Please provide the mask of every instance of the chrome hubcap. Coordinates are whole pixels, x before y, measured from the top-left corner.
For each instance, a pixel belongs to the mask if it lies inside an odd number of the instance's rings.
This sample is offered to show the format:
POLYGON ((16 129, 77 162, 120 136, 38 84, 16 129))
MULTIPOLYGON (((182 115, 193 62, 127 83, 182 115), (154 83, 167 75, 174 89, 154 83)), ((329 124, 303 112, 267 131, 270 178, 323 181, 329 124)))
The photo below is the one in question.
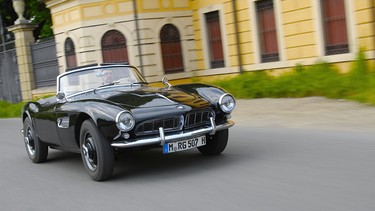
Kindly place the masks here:
POLYGON ((81 148, 84 159, 84 161, 89 169, 94 172, 97 168, 97 156, 96 147, 94 143, 94 141, 91 135, 89 133, 85 135, 85 140, 81 148))
POLYGON ((35 142, 33 138, 32 130, 29 126, 26 131, 26 133, 24 139, 25 144, 28 152, 31 156, 34 156, 35 154, 35 142))

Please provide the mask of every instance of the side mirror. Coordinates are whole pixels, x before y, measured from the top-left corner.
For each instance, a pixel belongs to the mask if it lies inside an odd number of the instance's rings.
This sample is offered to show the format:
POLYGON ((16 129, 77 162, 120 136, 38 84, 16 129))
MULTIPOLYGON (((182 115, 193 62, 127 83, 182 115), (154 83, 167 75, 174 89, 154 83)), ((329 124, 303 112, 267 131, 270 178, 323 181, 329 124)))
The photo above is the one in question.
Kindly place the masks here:
POLYGON ((171 86, 171 84, 169 83, 167 78, 163 77, 162 79, 162 83, 167 86, 168 90, 171 86))
POLYGON ((56 98, 60 100, 64 100, 65 98, 65 94, 62 92, 60 92, 56 94, 56 98))

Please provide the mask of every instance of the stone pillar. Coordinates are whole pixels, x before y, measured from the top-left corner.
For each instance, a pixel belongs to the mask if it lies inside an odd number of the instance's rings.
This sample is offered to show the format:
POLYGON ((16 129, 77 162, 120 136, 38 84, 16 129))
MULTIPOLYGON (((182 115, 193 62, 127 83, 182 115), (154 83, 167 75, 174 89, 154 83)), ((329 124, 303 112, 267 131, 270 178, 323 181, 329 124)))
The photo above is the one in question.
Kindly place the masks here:
POLYGON ((22 99, 25 101, 31 100, 32 96, 32 92, 31 91, 35 88, 35 84, 34 73, 32 64, 31 45, 35 43, 35 39, 33 35, 33 31, 37 26, 36 24, 32 24, 28 23, 27 24, 23 23, 23 24, 14 25, 8 28, 8 30, 14 33, 17 58, 18 65, 19 71, 19 75, 22 97, 22 99))
POLYGON ((37 24, 32 24, 27 20, 23 16, 25 5, 24 0, 13 0, 13 6, 15 11, 18 15, 18 19, 13 23, 16 24, 8 28, 9 31, 13 32, 15 39, 16 52, 19 71, 19 76, 22 95, 22 98, 24 101, 31 100, 32 96, 32 91, 35 87, 34 70, 33 72, 31 49, 31 44, 35 44, 35 39, 33 35, 33 31, 37 26, 37 24))

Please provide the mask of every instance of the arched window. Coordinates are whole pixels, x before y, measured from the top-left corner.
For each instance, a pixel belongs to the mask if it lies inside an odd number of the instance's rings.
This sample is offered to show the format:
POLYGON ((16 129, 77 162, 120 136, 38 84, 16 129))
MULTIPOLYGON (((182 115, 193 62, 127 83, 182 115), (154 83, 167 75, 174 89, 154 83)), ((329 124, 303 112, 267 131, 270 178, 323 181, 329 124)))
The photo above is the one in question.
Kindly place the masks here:
POLYGON ((170 73, 181 72, 184 70, 183 63, 182 51, 179 32, 175 26, 171 24, 167 24, 162 27, 160 34, 161 46, 162 56, 164 71, 166 73, 170 73))
POLYGON ((123 34, 120 32, 116 30, 110 30, 104 34, 101 41, 103 60, 104 63, 119 63, 128 62, 128 54, 127 49, 126 40, 123 34))
POLYGON ((77 67, 77 62, 75 48, 74 44, 71 38, 67 38, 65 42, 64 48, 65 48, 66 65, 67 69, 77 67))

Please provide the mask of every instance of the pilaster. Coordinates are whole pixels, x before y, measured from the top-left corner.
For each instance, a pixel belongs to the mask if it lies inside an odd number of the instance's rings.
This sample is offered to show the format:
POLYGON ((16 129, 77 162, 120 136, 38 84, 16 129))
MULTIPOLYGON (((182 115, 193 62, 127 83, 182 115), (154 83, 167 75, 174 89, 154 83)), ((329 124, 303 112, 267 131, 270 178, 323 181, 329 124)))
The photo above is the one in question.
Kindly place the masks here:
POLYGON ((32 96, 32 90, 34 89, 35 85, 34 73, 32 64, 31 45, 36 41, 33 35, 33 31, 37 26, 37 24, 34 24, 22 22, 7 28, 8 30, 14 33, 15 39, 16 51, 19 70, 20 81, 22 97, 23 101, 31 100, 32 96))

